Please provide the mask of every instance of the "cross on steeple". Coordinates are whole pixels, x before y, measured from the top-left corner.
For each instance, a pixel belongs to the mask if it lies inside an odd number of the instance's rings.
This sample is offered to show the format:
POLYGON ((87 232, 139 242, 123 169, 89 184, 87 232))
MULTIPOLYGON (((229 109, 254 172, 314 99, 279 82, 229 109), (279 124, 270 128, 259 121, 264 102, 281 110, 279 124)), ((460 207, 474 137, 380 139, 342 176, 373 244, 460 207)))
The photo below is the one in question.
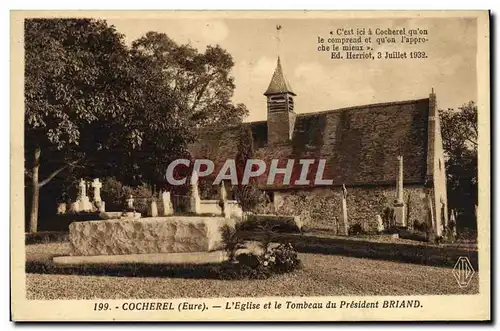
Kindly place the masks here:
POLYGON ((281 43, 280 36, 280 31, 282 28, 282 26, 278 24, 277 26, 276 24, 276 32, 277 36, 276 34, 277 44, 277 55, 279 59, 280 53, 280 41, 281 43))

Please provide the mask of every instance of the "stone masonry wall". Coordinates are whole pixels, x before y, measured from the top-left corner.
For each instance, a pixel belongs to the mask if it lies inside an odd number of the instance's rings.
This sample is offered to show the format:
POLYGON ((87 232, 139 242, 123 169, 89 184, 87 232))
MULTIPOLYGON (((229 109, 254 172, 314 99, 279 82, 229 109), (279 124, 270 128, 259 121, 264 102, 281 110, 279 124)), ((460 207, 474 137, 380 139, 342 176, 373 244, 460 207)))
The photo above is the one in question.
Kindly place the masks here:
MULTIPOLYGON (((274 206, 278 214, 288 214, 301 216, 305 226, 312 229, 325 230, 337 233, 341 225, 341 203, 342 193, 340 188, 315 188, 310 190, 282 191, 274 193, 274 206)), ((391 186, 379 187, 347 187, 347 209, 349 225, 359 223, 366 232, 375 232, 377 227, 376 214, 383 216, 383 210, 387 207, 391 207, 395 196, 395 188, 391 186)), ((426 189, 422 186, 404 186, 404 197, 407 207, 408 227, 412 228, 415 221, 424 222, 429 222, 428 211, 428 201, 426 197, 426 189)))

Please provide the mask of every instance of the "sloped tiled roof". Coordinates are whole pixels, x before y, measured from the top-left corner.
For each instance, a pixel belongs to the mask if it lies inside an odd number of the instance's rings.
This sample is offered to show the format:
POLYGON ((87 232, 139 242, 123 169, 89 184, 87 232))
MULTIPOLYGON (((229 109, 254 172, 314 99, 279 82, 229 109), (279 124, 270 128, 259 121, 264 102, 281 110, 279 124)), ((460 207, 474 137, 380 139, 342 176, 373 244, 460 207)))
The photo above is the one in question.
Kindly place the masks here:
MULTIPOLYGON (((227 159, 233 159, 237 154, 238 136, 241 132, 241 125, 251 130, 254 142, 254 158, 264 159, 269 167, 271 159, 280 159, 279 167, 285 167, 287 159, 296 159, 295 163, 299 168, 298 159, 303 158, 326 159, 326 165, 323 179, 333 179, 333 185, 374 185, 395 183, 398 170, 397 156, 401 154, 404 158, 404 183, 424 184, 426 178, 429 102, 429 98, 416 100, 367 105, 315 113, 298 114, 294 128, 293 137, 290 143, 274 146, 267 143, 267 122, 244 123, 238 126, 227 128, 217 133, 206 134, 200 142, 192 146, 193 156, 199 158, 206 158, 215 161, 215 173, 227 159)), ((264 184, 267 177, 267 170, 258 181, 264 184)), ((311 167, 310 178, 313 184, 315 169, 311 167)), ((287 188, 283 186, 274 188, 287 188)), ((293 172, 299 174, 299 170, 293 172)))
POLYGON ((273 75, 270 83, 264 95, 268 96, 276 94, 289 93, 295 96, 295 94, 292 90, 290 85, 285 76, 282 68, 280 58, 278 57, 277 65, 273 75))

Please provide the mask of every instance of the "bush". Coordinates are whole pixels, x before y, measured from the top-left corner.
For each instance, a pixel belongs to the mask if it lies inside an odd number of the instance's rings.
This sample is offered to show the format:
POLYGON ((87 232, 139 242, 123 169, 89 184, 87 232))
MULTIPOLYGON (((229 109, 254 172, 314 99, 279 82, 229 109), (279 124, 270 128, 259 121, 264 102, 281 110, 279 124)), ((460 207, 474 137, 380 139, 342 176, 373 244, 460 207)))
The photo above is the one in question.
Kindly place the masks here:
POLYGON ((242 235, 241 223, 233 227, 225 224, 221 229, 221 235, 225 250, 229 258, 229 266, 221 269, 220 277, 223 279, 264 279, 268 278, 275 273, 285 273, 290 272, 298 268, 301 264, 296 251, 289 242, 287 245, 281 244, 276 247, 271 247, 272 231, 269 227, 265 228, 264 235, 260 238, 257 252, 252 252, 248 250, 237 255, 237 250, 246 248, 242 235))
POLYGON ((427 233, 422 231, 414 232, 403 230, 402 230, 398 232, 400 238, 405 239, 419 241, 424 242, 428 242, 429 240, 427 233))
POLYGON ((60 242, 64 242, 69 241, 69 236, 68 232, 54 231, 39 231, 41 232, 29 233, 25 233, 25 244, 27 245, 32 244, 43 243, 60 242))
POLYGON ((362 224, 357 223, 350 226, 348 231, 349 235, 355 235, 364 234, 364 231, 361 225, 362 224))
POLYGON ((429 226, 427 222, 425 221, 419 222, 421 221, 415 220, 414 220, 413 224, 413 228, 414 230, 426 233, 429 231, 429 226))
POLYGON ((134 210, 146 216, 148 210, 148 206, 153 196, 152 190, 145 184, 135 187, 124 185, 119 181, 114 178, 106 178, 103 182, 101 194, 102 198, 105 202, 107 211, 123 211, 127 209, 126 199, 128 199, 131 194, 134 198, 134 210))
POLYGON ((236 251, 239 249, 244 247, 244 243, 243 239, 239 235, 237 229, 226 224, 221 229, 221 233, 222 241, 224 245, 224 249, 227 253, 230 261, 234 260, 236 251))
POLYGON ((290 272, 300 267, 301 263, 298 257, 297 252, 290 243, 286 244, 281 244, 277 247, 271 249, 270 252, 264 255, 265 261, 269 261, 273 267, 275 272, 280 273, 285 273, 290 272))
POLYGON ((38 231, 57 231, 68 232, 69 226, 72 222, 91 221, 107 219, 107 215, 105 213, 87 212, 79 212, 77 213, 69 213, 61 215, 56 215, 49 219, 43 221, 43 223, 41 222, 38 231))
POLYGON ((270 277, 274 274, 281 274, 291 272, 301 267, 301 263, 299 259, 296 251, 290 243, 286 245, 282 244, 278 246, 270 249, 261 255, 253 253, 242 253, 237 256, 231 265, 221 270, 220 278, 225 279, 266 279, 270 277))
POLYGON ((383 211, 382 219, 383 219, 384 228, 387 229, 391 229, 394 227, 395 223, 395 213, 394 208, 387 206, 383 211))
POLYGON ((473 242, 473 243, 477 242, 477 232, 469 228, 465 228, 457 232, 457 241, 468 242, 473 242))

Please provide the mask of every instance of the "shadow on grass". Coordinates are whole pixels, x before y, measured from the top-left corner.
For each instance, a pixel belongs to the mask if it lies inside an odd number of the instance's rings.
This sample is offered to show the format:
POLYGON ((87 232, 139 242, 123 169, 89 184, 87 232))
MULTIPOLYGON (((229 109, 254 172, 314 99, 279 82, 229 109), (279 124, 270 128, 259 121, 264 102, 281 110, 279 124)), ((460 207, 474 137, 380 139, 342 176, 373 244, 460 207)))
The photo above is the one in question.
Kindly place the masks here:
MULTIPOLYGON (((478 271, 478 253, 476 249, 455 247, 440 247, 424 244, 413 245, 400 243, 373 242, 364 240, 354 240, 347 238, 322 237, 313 235, 274 233, 271 238, 272 242, 291 243, 298 252, 335 255, 382 260, 442 267, 453 268, 459 257, 466 256, 476 271, 478 271)), ((224 273, 228 267, 227 263, 222 265, 192 265, 188 266, 158 265, 117 265, 97 265, 84 268, 80 266, 54 266, 52 262, 28 261, 26 267, 26 272, 41 273, 53 273, 74 274, 73 269, 79 272, 91 272, 98 275, 111 275, 106 273, 117 269, 114 275, 120 276, 125 270, 129 276, 140 272, 153 277, 161 276, 185 278, 204 278, 215 277, 219 273, 224 273), (104 268, 109 270, 100 270, 104 268)), ((68 234, 64 232, 44 232, 27 236, 26 243, 64 242, 68 234)), ((242 231, 241 235, 243 240, 264 240, 265 233, 253 231, 242 231)))
POLYGON ((176 278, 199 279, 225 279, 224 275, 228 273, 233 267, 230 263, 193 265, 169 265, 147 264, 96 264, 74 265, 58 265, 49 260, 42 261, 26 261, 25 269, 26 273, 49 274, 72 275, 130 277, 161 277, 176 278))

